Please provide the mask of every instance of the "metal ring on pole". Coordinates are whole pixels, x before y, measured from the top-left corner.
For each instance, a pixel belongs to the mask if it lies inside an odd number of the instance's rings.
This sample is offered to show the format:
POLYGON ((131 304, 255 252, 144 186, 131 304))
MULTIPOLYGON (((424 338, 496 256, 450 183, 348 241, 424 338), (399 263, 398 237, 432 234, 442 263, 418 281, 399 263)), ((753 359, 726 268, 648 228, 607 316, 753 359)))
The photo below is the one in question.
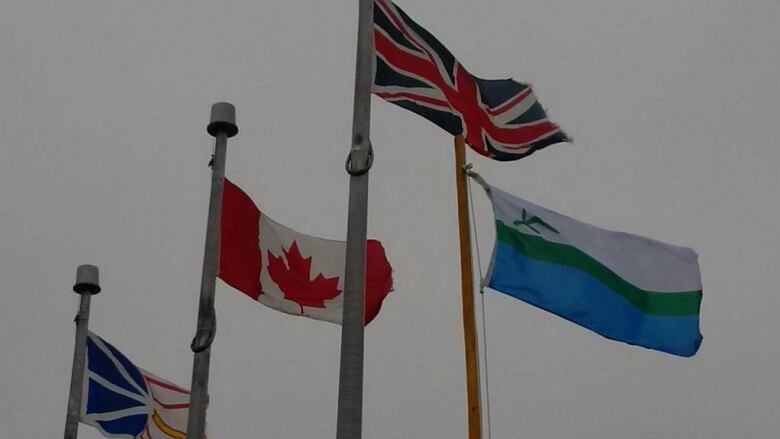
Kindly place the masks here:
POLYGON ((211 347, 216 335, 217 324, 216 319, 216 313, 213 307, 208 314, 204 316, 202 326, 200 326, 196 329, 196 333, 191 342, 190 348, 192 352, 197 353, 202 352, 211 347))
POLYGON ((368 151, 365 159, 363 162, 356 165, 353 160, 353 156, 357 153, 361 153, 364 152, 356 149, 351 151, 346 160, 345 167, 347 173, 352 176, 359 176, 364 174, 368 172, 372 167, 374 158, 372 145, 369 143, 368 151))

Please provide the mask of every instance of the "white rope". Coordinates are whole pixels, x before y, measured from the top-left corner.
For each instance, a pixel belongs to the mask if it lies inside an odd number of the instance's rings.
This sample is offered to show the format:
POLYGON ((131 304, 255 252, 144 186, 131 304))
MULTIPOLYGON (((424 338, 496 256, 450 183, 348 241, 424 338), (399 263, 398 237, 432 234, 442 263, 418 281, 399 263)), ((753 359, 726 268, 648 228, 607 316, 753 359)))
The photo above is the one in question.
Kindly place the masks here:
MULTIPOLYGON (((491 421, 490 398, 490 385, 489 376, 487 336, 484 292, 485 282, 483 275, 479 245, 476 223, 476 219, 471 182, 468 178, 467 183, 469 197, 469 201, 471 213, 472 232, 474 236, 475 247, 477 258, 477 263, 479 275, 479 290, 481 302, 482 328, 483 361, 485 373, 485 393, 486 409, 487 439, 491 439, 491 421)), ((468 164, 463 168, 466 175, 474 179, 489 193, 489 187, 479 175, 471 170, 474 165, 468 164)))
MULTIPOLYGON (((471 214, 471 222, 474 227, 472 227, 475 243, 480 285, 480 294, 483 294, 484 284, 483 274, 482 271, 481 258, 479 250, 479 245, 476 227, 476 220, 471 182, 468 178, 467 180, 467 184, 469 195, 469 203, 471 214)), ((463 168, 467 176, 479 175, 470 170, 474 166, 470 163, 463 168)))

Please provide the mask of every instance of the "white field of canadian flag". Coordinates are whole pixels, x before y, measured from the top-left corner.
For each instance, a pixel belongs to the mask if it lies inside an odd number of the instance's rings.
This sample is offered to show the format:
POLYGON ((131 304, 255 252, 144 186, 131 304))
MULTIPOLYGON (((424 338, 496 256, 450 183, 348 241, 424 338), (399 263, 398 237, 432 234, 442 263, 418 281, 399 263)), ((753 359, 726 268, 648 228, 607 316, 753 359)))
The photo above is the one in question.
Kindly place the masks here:
MULTIPOLYGON (((268 307, 290 314, 341 324, 342 312, 346 242, 320 238, 300 233, 274 221, 260 211, 248 195, 230 181, 225 178, 221 221, 219 277, 228 284, 268 307)), ((366 240, 366 299, 365 320, 367 324, 378 314, 383 300, 392 289, 392 270, 381 243, 375 240, 366 240)))

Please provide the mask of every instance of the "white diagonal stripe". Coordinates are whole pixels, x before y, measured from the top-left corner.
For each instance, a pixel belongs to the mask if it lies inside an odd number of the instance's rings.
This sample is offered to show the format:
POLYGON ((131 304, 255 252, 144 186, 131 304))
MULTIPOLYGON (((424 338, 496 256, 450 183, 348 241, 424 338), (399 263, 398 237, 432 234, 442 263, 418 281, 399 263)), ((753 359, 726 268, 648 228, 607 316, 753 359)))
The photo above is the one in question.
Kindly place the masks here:
MULTIPOLYGON (((88 378, 93 380, 97 383, 106 388, 114 392, 126 397, 134 400, 144 405, 148 404, 145 396, 139 395, 132 392, 126 389, 116 385, 110 382, 101 376, 92 371, 89 371, 88 378)), ((85 394, 85 399, 87 396, 85 394)))
POLYGON ((100 421, 111 421, 131 416, 140 415, 149 415, 148 407, 144 406, 145 407, 136 407, 125 409, 102 413, 91 413, 86 415, 83 420, 85 423, 89 421, 95 422, 100 421))
POLYGON ((115 358, 112 352, 102 341, 99 337, 95 336, 93 340, 98 346, 112 362, 116 367, 119 372, 126 380, 131 385, 138 390, 141 395, 146 393, 135 381, 127 372, 125 368, 119 360, 115 358))
POLYGON ((399 12, 394 4, 391 1, 387 7, 393 12, 391 12, 402 26, 406 36, 411 37, 411 42, 417 46, 427 54, 429 61, 433 63, 439 71, 441 77, 450 87, 455 88, 454 84, 450 79, 450 74, 441 61, 436 51, 428 45, 422 37, 408 25, 399 12))

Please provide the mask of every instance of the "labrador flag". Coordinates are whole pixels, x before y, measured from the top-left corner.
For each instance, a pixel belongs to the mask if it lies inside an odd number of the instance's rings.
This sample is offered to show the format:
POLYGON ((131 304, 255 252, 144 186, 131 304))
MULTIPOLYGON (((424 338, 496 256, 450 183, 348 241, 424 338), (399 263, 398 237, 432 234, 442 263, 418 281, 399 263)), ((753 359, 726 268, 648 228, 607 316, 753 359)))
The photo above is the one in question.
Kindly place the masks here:
POLYGON ((496 240, 490 268, 486 280, 489 287, 558 315, 610 339, 686 357, 695 355, 702 341, 699 322, 702 287, 697 254, 689 248, 675 246, 632 234, 605 230, 556 213, 511 195, 494 187, 487 187, 495 214, 496 240))

